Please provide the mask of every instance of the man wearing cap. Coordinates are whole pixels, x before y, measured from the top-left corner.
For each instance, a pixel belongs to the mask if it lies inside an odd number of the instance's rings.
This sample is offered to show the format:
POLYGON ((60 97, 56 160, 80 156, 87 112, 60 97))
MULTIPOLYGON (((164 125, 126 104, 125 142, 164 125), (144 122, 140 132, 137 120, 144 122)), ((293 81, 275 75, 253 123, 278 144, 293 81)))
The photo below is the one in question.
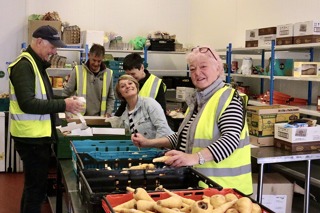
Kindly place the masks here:
POLYGON ((110 117, 113 111, 114 107, 115 97, 113 89, 113 74, 112 70, 108 69, 103 62, 105 51, 104 47, 99 44, 93 44, 89 52, 88 57, 88 61, 81 65, 77 65, 72 72, 68 81, 63 90, 62 95, 67 96, 73 95, 75 94, 80 97, 84 97, 86 100, 86 110, 81 114, 88 116, 99 116, 110 117))
POLYGON ((8 70, 10 82, 10 132, 15 144, 15 148, 22 159, 25 178, 24 187, 21 202, 21 213, 41 213, 41 203, 45 200, 47 178, 51 153, 51 145, 56 141, 57 137, 55 129, 55 117, 58 112, 66 112, 76 113, 82 110, 83 107, 81 103, 73 98, 59 99, 54 98, 53 92, 46 70, 51 65, 48 61, 51 55, 56 54, 57 47, 65 47, 56 29, 50 26, 41 26, 33 33, 33 37, 28 48, 18 56, 16 60, 9 65, 8 70))

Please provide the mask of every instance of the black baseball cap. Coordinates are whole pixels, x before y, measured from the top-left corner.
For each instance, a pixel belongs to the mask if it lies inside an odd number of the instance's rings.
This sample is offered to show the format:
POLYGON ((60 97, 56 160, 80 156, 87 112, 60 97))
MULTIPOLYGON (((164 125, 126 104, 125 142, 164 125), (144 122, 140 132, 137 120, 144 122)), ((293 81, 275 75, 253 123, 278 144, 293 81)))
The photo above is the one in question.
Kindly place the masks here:
POLYGON ((56 47, 64 47, 66 46, 64 42, 62 41, 58 32, 56 29, 48 25, 44 26, 42 26, 37 29, 34 31, 32 36, 35 38, 41 38, 48 41, 53 45, 56 47))

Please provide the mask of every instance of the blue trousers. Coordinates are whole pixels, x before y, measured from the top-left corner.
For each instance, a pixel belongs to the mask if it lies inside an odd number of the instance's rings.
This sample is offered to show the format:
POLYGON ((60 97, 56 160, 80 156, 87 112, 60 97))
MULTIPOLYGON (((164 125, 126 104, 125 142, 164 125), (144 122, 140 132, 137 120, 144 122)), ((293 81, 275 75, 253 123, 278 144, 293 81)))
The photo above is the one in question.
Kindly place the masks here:
POLYGON ((15 141, 15 148, 19 154, 23 162, 24 176, 24 187, 21 201, 21 205, 20 209, 21 213, 41 213, 41 206, 46 197, 47 187, 47 180, 48 176, 49 164, 50 159, 52 150, 51 149, 51 144, 44 144, 38 145, 28 144, 20 142, 15 141))

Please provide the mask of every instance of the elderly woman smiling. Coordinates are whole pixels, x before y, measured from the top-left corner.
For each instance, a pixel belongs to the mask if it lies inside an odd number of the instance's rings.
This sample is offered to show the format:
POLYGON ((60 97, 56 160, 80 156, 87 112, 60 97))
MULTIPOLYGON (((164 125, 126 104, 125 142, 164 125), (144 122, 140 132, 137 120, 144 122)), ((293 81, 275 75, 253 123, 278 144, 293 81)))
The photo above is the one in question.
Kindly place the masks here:
POLYGON ((217 53, 209 47, 195 47, 187 56, 187 62, 190 68, 191 78, 197 90, 190 100, 187 101, 188 107, 185 119, 180 126, 177 133, 165 137, 153 139, 145 139, 143 135, 137 134, 131 137, 136 146, 147 147, 164 147, 174 149, 170 151, 166 152, 166 156, 171 156, 164 163, 175 167, 188 166, 193 166, 200 172, 207 176, 220 185, 225 188, 235 188, 247 195, 252 194, 251 158, 248 129, 246 122, 246 116, 244 108, 246 101, 239 95, 237 91, 223 82, 224 73, 221 59, 217 53))
POLYGON ((122 115, 120 119, 124 121, 125 128, 130 130, 130 132, 135 134, 138 133, 142 135, 146 138, 153 138, 162 137, 173 134, 173 132, 170 128, 167 122, 166 117, 163 110, 161 106, 157 101, 152 98, 146 97, 141 97, 138 95, 139 89, 139 85, 136 79, 129 75, 120 76, 116 85, 116 93, 117 97, 121 100, 125 100, 127 104, 126 109, 122 115))

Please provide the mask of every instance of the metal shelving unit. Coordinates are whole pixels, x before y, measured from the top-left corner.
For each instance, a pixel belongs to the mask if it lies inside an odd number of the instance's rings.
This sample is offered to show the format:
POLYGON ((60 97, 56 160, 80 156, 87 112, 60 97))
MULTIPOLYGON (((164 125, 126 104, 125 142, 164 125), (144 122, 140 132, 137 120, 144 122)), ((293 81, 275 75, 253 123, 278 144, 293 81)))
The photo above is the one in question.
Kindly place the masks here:
MULTIPOLYGON (((263 84, 264 86, 264 79, 269 79, 270 81, 269 88, 270 86, 270 105, 272 105, 274 86, 274 80, 300 81, 308 81, 308 106, 300 106, 300 112, 304 114, 320 117, 320 112, 316 110, 316 107, 311 105, 312 93, 312 82, 320 82, 320 78, 306 77, 301 78, 297 77, 285 76, 274 76, 274 67, 275 51, 285 51, 310 52, 310 61, 314 61, 314 49, 320 49, 320 43, 302 44, 286 45, 280 46, 276 46, 274 40, 270 47, 266 47, 242 48, 232 48, 231 42, 226 49, 226 54, 227 56, 226 61, 228 65, 228 71, 226 74, 226 80, 229 84, 232 76, 236 77, 255 78, 259 78, 261 82, 260 83, 260 93, 264 92, 263 84), (271 52, 270 74, 269 76, 257 75, 251 75, 235 74, 231 73, 231 58, 232 54, 251 55, 261 55, 261 67, 264 67, 265 56, 265 52, 271 52)), ((262 103, 258 103, 254 101, 250 101, 252 105, 266 105, 262 103)))

